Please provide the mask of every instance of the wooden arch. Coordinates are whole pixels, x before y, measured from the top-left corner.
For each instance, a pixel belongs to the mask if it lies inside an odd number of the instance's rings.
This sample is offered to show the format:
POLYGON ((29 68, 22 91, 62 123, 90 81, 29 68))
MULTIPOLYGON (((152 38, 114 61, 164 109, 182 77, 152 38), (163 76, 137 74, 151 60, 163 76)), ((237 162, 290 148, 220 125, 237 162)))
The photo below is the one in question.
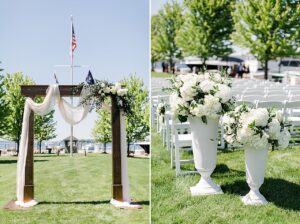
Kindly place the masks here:
MULTIPOLYGON (((117 104, 116 98, 113 95, 111 98, 112 108, 111 106, 112 136, 112 198, 118 201, 123 201, 122 179, 121 166, 121 140, 120 117, 120 109, 117 104)), ((29 122, 28 147, 25 169, 25 175, 24 198, 24 202, 28 202, 34 199, 34 152, 33 148, 34 144, 34 113, 35 112, 31 111, 29 122)), ((45 96, 48 85, 21 85, 21 94, 24 96, 29 97, 33 99, 38 96, 45 96)), ((74 89, 78 86, 74 85, 59 85, 60 97, 75 96, 80 96, 81 90, 75 93, 74 94, 74 89)))

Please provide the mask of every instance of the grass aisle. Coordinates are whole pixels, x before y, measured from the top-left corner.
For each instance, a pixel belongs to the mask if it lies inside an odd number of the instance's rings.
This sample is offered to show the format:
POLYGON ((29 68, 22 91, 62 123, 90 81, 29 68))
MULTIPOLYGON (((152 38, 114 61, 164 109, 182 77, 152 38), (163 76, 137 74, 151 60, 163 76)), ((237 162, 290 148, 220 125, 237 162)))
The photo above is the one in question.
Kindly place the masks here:
POLYGON ((212 177, 216 183, 220 184, 225 194, 224 195, 204 196, 191 197, 189 187, 195 185, 199 180, 200 175, 191 175, 176 177, 175 170, 170 168, 170 164, 169 153, 162 147, 162 143, 158 134, 152 133, 152 223, 200 223, 198 224, 211 223, 240 223, 244 224, 248 223, 293 224, 300 223, 300 148, 296 147, 278 151, 269 151, 267 168, 265 181, 260 190, 270 203, 265 206, 246 206, 242 204, 239 197, 246 194, 249 190, 245 180, 245 172, 243 151, 238 151, 218 154, 218 164, 212 177))
MULTIPOLYGON (((86 157, 79 155, 75 155, 73 159, 66 155, 57 157, 53 155, 35 156, 35 196, 41 204, 25 211, 11 211, 0 209, 0 224, 16 223, 29 224, 70 223, 74 224, 82 223, 86 224, 91 223, 149 223, 149 159, 133 158, 129 158, 129 171, 131 192, 132 198, 143 203, 144 208, 141 210, 122 210, 114 208, 109 202, 111 198, 111 155, 99 154, 90 154, 86 157)), ((16 169, 17 157, 0 157, 0 205, 3 205, 15 197, 16 169)))

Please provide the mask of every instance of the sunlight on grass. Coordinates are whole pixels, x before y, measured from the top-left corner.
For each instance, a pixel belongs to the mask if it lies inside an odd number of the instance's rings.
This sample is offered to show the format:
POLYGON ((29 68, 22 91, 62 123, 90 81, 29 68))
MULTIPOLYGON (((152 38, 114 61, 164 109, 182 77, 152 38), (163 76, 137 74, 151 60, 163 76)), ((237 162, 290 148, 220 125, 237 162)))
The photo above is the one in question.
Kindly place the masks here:
MULTIPOLYGON (((109 202, 111 198, 111 176, 112 172, 111 161, 111 155, 107 154, 90 154, 86 157, 80 155, 76 155, 72 158, 63 155, 58 157, 53 155, 49 156, 35 156, 35 196, 40 204, 26 211, 16 211, 0 210, 0 223, 23 223, 48 223, 85 223, 149 223, 149 159, 139 158, 130 158, 128 162, 130 181, 131 195, 134 200, 140 202, 143 206, 143 210, 122 210, 114 208, 109 202)), ((16 161, 17 157, 0 157, 0 204, 3 205, 10 200, 15 198, 16 161)))
MULTIPOLYGON (((277 223, 300 223, 300 147, 295 147, 284 150, 269 151, 268 164, 265 181, 261 188, 262 193, 270 203, 265 206, 246 206, 241 203, 240 196, 246 194, 249 190, 245 178, 244 155, 242 150, 238 150, 234 152, 218 153, 218 163, 214 173, 212 176, 216 183, 220 184, 225 194, 221 195, 191 197, 189 188, 197 183, 200 177, 199 175, 190 175, 175 177, 175 170, 170 167, 169 153, 162 145, 159 135, 153 132, 152 137, 152 188, 151 192, 152 198, 152 223, 231 223, 268 223, 272 224, 277 223)), ((185 152, 184 157, 192 156, 185 152)), ((193 169, 193 166, 188 165, 188 169, 193 169)))

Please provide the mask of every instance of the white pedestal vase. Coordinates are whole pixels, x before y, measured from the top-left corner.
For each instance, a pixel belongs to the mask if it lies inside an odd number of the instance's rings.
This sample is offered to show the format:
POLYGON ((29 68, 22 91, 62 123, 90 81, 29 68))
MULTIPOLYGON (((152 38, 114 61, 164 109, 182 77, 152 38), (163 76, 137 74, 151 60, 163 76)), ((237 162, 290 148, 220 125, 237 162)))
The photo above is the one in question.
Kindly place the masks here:
POLYGON ((260 205, 268 203, 264 196, 259 192, 259 189, 263 183, 265 174, 267 159, 268 150, 268 146, 267 146, 262 149, 254 149, 250 147, 252 146, 245 146, 245 155, 246 173, 246 177, 248 185, 250 189, 249 193, 241 198, 242 202, 247 205, 260 205))
POLYGON ((217 156, 217 145, 218 125, 219 119, 207 119, 207 124, 203 123, 202 119, 197 117, 189 117, 189 121, 191 129, 192 141, 193 154, 195 167, 200 174, 201 178, 198 184, 190 188, 192 196, 201 195, 219 194, 223 194, 223 192, 219 185, 215 184, 210 177, 214 170, 216 166, 217 156))

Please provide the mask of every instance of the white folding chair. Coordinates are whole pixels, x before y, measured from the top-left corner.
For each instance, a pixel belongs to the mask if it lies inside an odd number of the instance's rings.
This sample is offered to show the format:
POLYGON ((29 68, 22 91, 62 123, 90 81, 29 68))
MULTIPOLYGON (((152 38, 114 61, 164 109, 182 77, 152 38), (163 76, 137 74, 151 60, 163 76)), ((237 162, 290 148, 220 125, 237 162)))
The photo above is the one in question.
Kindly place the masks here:
POLYGON ((283 111, 285 107, 285 101, 258 101, 256 107, 257 108, 272 108, 283 111))
POLYGON ((289 96, 286 94, 284 95, 267 95, 265 101, 285 101, 289 100, 289 96))
POLYGON ((297 114, 294 114, 294 110, 296 109, 300 109, 300 101, 289 101, 291 102, 286 102, 285 107, 284 115, 286 120, 291 123, 291 133, 295 133, 294 131, 294 127, 299 127, 300 125, 300 116, 297 116, 297 114))
POLYGON ((265 99, 264 95, 243 95, 241 98, 242 101, 247 101, 255 103, 257 100, 265 100, 265 99))
POLYGON ((192 151, 192 139, 190 131, 190 127, 188 123, 177 123, 175 124, 173 119, 172 131, 173 133, 172 139, 173 137, 173 147, 171 147, 171 166, 173 169, 173 155, 172 148, 174 148, 175 154, 175 164, 176 176, 181 175, 197 173, 197 171, 182 171, 181 168, 181 164, 185 164, 192 163, 195 161, 192 159, 188 159, 184 160, 180 159, 180 151, 192 151))

